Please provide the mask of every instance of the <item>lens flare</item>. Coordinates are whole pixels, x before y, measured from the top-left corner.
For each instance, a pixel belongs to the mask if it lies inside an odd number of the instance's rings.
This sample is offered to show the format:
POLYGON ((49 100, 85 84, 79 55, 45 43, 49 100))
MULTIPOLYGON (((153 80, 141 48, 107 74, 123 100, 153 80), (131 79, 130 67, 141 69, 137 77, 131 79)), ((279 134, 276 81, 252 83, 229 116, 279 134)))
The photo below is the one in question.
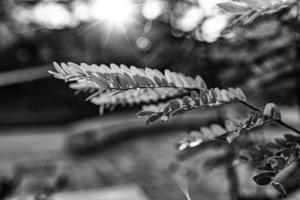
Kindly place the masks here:
POLYGON ((102 20, 107 22, 112 25, 119 24, 123 25, 129 22, 130 22, 131 19, 134 11, 134 7, 132 1, 128 0, 96 0, 92 2, 91 10, 91 14, 94 19, 98 20, 102 20))

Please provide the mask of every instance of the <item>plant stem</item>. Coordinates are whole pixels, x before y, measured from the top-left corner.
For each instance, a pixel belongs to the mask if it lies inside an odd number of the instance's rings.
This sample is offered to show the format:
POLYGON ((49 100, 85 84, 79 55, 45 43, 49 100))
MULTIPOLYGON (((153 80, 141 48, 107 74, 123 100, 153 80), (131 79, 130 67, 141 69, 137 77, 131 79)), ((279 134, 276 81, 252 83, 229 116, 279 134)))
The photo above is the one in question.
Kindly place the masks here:
MULTIPOLYGON (((281 120, 279 119, 274 119, 275 122, 280 125, 286 128, 291 130, 300 135, 300 131, 297 129, 287 124, 281 120)), ((251 109, 259 112, 263 112, 260 109, 244 101, 241 101, 239 102, 251 109)))
MULTIPOLYGON (((239 188, 238 175, 235 167, 232 162, 226 167, 226 173, 229 184, 229 196, 231 200, 238 200, 239 196, 239 188)), ((230 146, 228 151, 234 154, 233 150, 230 146)))
POLYGON ((226 170, 228 180, 229 184, 229 196, 231 200, 238 200, 238 195, 239 197, 238 190, 238 179, 236 171, 234 166, 228 166, 226 170))
POLYGON ((291 130, 300 135, 300 131, 293 127, 280 120, 276 120, 274 121, 284 127, 286 127, 286 128, 291 130))

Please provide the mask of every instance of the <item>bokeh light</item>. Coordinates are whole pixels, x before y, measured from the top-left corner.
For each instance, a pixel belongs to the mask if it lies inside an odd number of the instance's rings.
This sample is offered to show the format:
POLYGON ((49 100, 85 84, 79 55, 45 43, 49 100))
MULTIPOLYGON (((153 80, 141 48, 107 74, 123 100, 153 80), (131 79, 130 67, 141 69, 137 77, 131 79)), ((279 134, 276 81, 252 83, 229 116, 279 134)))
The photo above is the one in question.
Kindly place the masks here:
POLYGON ((90 20, 91 16, 90 11, 89 13, 90 9, 88 5, 88 4, 85 3, 81 1, 74 1, 72 4, 72 8, 74 16, 79 20, 82 21, 86 21, 90 20))
MULTIPOLYGON (((150 23, 144 25, 144 33, 148 33, 151 28, 149 25, 154 20, 169 22, 173 28, 172 35, 181 37, 190 32, 196 40, 210 42, 216 41, 221 35, 222 30, 226 27, 230 15, 224 12, 217 7, 217 3, 229 1, 230 0, 197 0, 193 3, 187 1, 183 1, 174 2, 174 7, 170 2, 163 0, 92 0, 88 1, 74 0, 68 5, 55 2, 39 2, 33 7, 24 7, 20 6, 14 9, 14 17, 20 25, 35 24, 42 28, 53 29, 62 29, 68 27, 74 27, 78 25, 82 22, 89 24, 85 31, 93 27, 98 27, 93 30, 104 30, 108 38, 115 33, 119 37, 121 33, 128 39, 127 33, 130 27, 131 31, 138 31, 138 26, 133 26, 141 23, 140 14, 150 23)), ((23 32, 30 32, 25 30, 23 32)))
POLYGON ((202 11, 199 7, 193 7, 186 11, 186 12, 182 17, 177 20, 175 24, 178 29, 185 32, 189 32, 193 30, 197 27, 199 23, 204 17, 204 15, 202 11))
POLYGON ((34 9, 34 13, 35 21, 40 24, 42 24, 47 27, 50 28, 62 28, 68 26, 73 26, 77 25, 76 21, 73 19, 70 13, 67 8, 60 4, 54 3, 42 3, 37 5, 34 9))
POLYGON ((161 0, 146 0, 142 8, 142 12, 145 18, 149 20, 153 20, 160 16, 163 12, 165 8, 166 4, 161 0))
POLYGON ((149 38, 142 36, 138 38, 136 42, 138 48, 145 51, 149 50, 151 47, 151 40, 149 38))
POLYGON ((123 25, 130 22, 133 16, 134 12, 134 6, 132 1, 128 0, 94 0, 91 6, 91 13, 93 18, 97 20, 102 20, 112 25, 123 25))
POLYGON ((203 34, 202 36, 206 42, 213 42, 217 40, 220 36, 222 31, 228 24, 228 17, 225 15, 220 14, 215 16, 214 16, 205 20, 202 26, 202 30, 203 34))

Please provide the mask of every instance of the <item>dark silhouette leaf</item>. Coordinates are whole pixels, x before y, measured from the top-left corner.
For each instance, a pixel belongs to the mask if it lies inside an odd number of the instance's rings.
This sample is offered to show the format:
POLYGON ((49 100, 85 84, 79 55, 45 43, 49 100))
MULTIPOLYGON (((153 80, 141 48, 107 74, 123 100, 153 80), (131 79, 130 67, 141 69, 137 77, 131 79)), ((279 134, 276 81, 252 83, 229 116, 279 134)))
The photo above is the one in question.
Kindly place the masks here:
POLYGON ((268 185, 273 179, 273 178, 276 174, 276 172, 265 172, 261 173, 253 177, 253 180, 259 185, 268 185))

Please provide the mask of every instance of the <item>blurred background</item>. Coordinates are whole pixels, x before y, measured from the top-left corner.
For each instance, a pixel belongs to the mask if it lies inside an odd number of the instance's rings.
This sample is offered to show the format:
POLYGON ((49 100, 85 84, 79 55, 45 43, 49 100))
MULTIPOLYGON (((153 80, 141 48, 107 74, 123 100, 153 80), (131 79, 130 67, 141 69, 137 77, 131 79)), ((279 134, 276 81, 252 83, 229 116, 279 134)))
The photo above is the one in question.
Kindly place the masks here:
MULTIPOLYGON (((52 67, 52 62, 68 62, 94 64, 108 64, 112 63, 154 68, 161 70, 168 69, 193 76, 200 74, 209 86, 222 88, 239 86, 244 89, 250 101, 261 107, 267 102, 274 102, 280 105, 284 118, 289 124, 299 127, 300 84, 299 79, 299 27, 300 22, 294 16, 299 12, 298 8, 288 8, 278 13, 261 17, 249 25, 235 27, 234 30, 228 28, 233 16, 219 9, 216 4, 226 0, 0 0, 0 7, 0 151, 1 199, 13 192, 17 196, 37 194, 42 191, 50 193, 54 186, 67 190, 58 199, 87 199, 86 195, 96 199, 154 199, 173 200, 185 198, 179 183, 168 171, 168 166, 175 158, 176 151, 173 146, 181 133, 219 120, 225 116, 234 114, 238 108, 227 107, 211 111, 195 112, 174 119, 166 123, 147 126, 133 115, 141 106, 121 107, 112 112, 106 112, 104 116, 99 116, 98 107, 86 101, 87 94, 76 94, 63 82, 52 78, 48 72, 52 67), (21 180, 21 186, 16 192, 11 189, 12 180, 21 180)), ((222 177, 226 175, 221 169, 208 173, 202 173, 201 179, 190 188, 192 198, 197 199, 227 199, 226 181, 222 177)), ((47 198, 42 195, 35 198, 47 198)), ((198 162, 201 169, 201 158, 198 162)))

